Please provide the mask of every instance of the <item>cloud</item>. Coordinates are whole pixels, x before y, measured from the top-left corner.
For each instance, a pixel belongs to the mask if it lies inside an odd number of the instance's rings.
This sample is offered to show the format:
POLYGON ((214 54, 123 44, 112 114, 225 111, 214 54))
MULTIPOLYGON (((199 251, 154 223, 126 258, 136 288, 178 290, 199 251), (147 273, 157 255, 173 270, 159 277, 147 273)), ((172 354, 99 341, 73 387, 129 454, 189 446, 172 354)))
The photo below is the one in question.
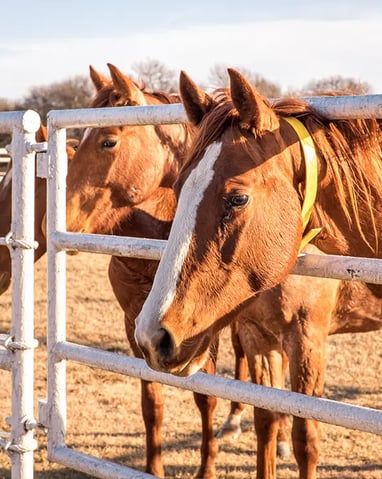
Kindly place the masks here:
POLYGON ((232 66, 246 66, 286 89, 290 87, 299 88, 311 80, 339 74, 370 83, 378 91, 382 91, 382 41, 381 16, 371 19, 335 20, 292 20, 262 21, 237 24, 216 24, 138 32, 112 37, 63 39, 46 42, 18 43, 9 55, 9 49, 0 46, 0 55, 3 71, 8 72, 0 78, 0 96, 14 98, 25 95, 31 86, 60 81, 77 74, 87 75, 89 63, 101 71, 107 72, 106 62, 113 63, 126 73, 131 73, 131 64, 150 58, 158 59, 178 71, 183 68, 198 82, 206 85, 210 67, 216 63, 222 63, 232 66))

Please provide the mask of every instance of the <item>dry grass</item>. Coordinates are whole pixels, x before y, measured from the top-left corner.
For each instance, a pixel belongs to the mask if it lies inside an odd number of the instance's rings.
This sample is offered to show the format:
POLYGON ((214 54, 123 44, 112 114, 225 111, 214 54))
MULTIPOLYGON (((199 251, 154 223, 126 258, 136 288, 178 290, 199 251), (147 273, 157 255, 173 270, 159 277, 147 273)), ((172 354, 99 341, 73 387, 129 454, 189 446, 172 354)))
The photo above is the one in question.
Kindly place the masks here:
MULTIPOLYGON (((140 411, 140 387, 137 379, 69 363, 67 387, 68 399, 68 425, 67 444, 79 450, 142 470, 144 466, 144 429, 140 411)), ((67 334, 69 340, 113 351, 129 353, 129 348, 125 339, 122 314, 113 296, 106 276, 108 257, 100 255, 81 254, 68 259, 68 318, 67 334)), ((328 368, 326 386, 326 397, 371 407, 380 407, 382 362, 381 342, 382 332, 330 337, 328 350, 328 368)), ((322 424, 321 456, 318 477, 324 479, 330 478, 353 479, 382 479, 382 437, 322 424)), ((199 464, 200 420, 190 392, 165 387, 164 455, 167 477, 184 479, 193 477, 199 464)), ((255 476, 255 462, 256 446, 253 429, 251 407, 245 410, 242 436, 235 442, 221 441, 217 465, 219 477, 239 479, 255 476)), ((45 354, 46 320, 46 263, 44 257, 36 266, 35 335, 41 345, 36 351, 36 400, 46 397, 46 358, 45 354)), ((85 478, 89 476, 49 463, 46 458, 46 437, 44 431, 36 431, 39 448, 35 455, 35 478, 42 479, 85 478)), ((10 377, 8 372, 0 370, 0 430, 8 430, 4 419, 10 412, 10 377)), ((224 332, 219 362, 220 372, 232 376, 232 355, 227 332, 224 332)), ((0 298, 0 332, 8 332, 10 325, 10 292, 0 298)), ((278 477, 284 479, 298 477, 297 468, 294 459, 278 462, 278 477)), ((229 408, 228 401, 219 400, 215 421, 216 428, 222 425, 229 408)), ((6 454, 0 451, 0 478, 10 478, 10 463, 6 454)))

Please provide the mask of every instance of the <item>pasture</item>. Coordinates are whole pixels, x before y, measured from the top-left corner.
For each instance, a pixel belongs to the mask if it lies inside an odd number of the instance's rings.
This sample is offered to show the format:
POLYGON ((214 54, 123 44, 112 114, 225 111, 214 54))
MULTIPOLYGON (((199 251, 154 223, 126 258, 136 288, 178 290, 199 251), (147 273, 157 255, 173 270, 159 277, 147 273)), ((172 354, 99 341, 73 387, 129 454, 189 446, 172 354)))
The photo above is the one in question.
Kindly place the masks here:
MULTIPOLYGON (((144 466, 144 427, 140 411, 140 383, 138 379, 68 363, 67 393, 68 397, 68 426, 67 443, 78 450, 142 470, 144 466)), ((82 253, 76 256, 68 256, 67 335, 69 340, 123 354, 130 352, 124 329, 123 315, 113 295, 107 279, 108 256, 82 253)), ((328 362, 325 397, 371 407, 380 407, 382 363, 381 341, 382 331, 368 333, 331 336, 328 345, 328 362)), ((382 479, 382 437, 329 425, 322 424, 321 455, 318 470, 318 478, 365 479, 382 479)), ((199 464, 200 420, 191 392, 165 387, 164 455, 167 478, 193 478, 199 464)), ((252 419, 252 410, 248 405, 244 414, 242 436, 235 442, 221 441, 217 464, 218 477, 234 479, 242 479, 254 476, 256 447, 252 419)), ((35 265, 35 335, 40 345, 36 351, 35 362, 36 389, 35 394, 35 413, 37 418, 37 400, 46 397, 46 256, 35 265)), ((35 478, 40 479, 84 479, 89 476, 49 463, 46 458, 45 431, 36 431, 39 447, 35 455, 35 478)), ((0 369, 0 429, 9 430, 4 418, 10 413, 10 374, 0 369)), ((228 331, 223 331, 218 362, 218 373, 232 377, 233 358, 228 331)), ((8 333, 10 328, 10 290, 0 298, 0 333, 8 333)), ((285 479, 297 477, 297 467, 293 458, 278 462, 278 478, 285 479)), ((228 401, 219 400, 215 418, 216 430, 222 425, 229 410, 228 401)), ((10 479, 10 463, 5 453, 0 451, 0 479, 10 479)))

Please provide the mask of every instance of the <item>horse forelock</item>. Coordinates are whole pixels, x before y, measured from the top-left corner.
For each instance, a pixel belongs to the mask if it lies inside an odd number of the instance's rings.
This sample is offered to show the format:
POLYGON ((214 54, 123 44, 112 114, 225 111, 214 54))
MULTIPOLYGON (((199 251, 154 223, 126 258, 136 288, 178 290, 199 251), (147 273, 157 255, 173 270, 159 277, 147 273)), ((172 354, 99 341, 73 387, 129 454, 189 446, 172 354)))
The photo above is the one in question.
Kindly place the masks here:
MULTIPOLYGON (((115 88, 114 84, 111 82, 102 87, 97 93, 91 104, 91 108, 98 108, 118 106, 131 106, 128 101, 121 101, 121 92, 115 88)), ((143 87, 134 82, 137 87, 143 94, 148 104, 162 103, 169 104, 179 103, 180 99, 179 95, 169 93, 162 91, 150 91, 144 85, 143 87)))

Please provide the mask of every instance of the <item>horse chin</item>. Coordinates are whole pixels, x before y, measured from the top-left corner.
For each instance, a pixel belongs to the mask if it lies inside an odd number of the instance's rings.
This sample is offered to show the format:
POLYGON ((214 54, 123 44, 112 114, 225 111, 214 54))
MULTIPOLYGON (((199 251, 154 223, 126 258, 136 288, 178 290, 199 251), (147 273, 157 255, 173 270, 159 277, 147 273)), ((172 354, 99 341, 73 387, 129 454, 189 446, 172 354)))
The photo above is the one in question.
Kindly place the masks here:
POLYGON ((180 377, 187 377, 192 375, 202 369, 207 360, 209 356, 209 349, 198 356, 194 357, 187 362, 180 363, 176 365, 172 365, 159 363, 155 361, 152 361, 149 357, 145 357, 146 362, 151 369, 164 373, 171 374, 180 377))
POLYGON ((201 356, 194 358, 189 362, 185 365, 180 368, 176 369, 178 370, 171 371, 171 374, 181 377, 187 377, 192 375, 196 373, 203 368, 204 364, 205 364, 208 357, 208 350, 206 353, 201 356))

